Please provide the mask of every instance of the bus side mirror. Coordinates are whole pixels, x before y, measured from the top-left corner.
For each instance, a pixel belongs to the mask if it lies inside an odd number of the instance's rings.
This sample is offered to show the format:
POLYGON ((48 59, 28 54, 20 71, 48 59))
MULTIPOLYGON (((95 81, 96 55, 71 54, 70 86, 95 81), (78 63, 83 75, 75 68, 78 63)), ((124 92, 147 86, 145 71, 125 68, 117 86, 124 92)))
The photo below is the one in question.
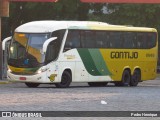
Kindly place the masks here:
POLYGON ((6 43, 11 40, 12 37, 11 36, 6 38, 2 41, 2 50, 5 50, 6 46, 6 43))
POLYGON ((46 53, 48 45, 49 45, 49 43, 57 39, 57 37, 53 37, 51 38, 50 38, 44 42, 43 47, 43 53, 46 53))

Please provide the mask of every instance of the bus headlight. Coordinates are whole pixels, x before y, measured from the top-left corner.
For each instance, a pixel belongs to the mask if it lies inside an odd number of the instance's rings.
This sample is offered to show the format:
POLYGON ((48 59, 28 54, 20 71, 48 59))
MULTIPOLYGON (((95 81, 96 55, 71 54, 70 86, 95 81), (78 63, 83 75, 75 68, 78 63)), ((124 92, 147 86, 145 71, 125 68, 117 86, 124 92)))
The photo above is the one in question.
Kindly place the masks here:
POLYGON ((36 73, 39 74, 48 70, 48 68, 43 66, 42 68, 38 69, 36 73))

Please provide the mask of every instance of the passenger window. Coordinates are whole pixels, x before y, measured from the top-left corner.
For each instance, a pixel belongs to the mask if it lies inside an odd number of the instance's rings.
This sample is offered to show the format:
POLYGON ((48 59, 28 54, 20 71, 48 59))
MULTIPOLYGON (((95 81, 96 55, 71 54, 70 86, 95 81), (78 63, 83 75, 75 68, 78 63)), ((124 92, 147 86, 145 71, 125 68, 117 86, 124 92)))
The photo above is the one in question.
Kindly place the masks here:
POLYGON ((56 30, 58 31, 54 31, 52 34, 52 37, 57 37, 57 39, 49 43, 48 47, 47 48, 45 62, 46 64, 52 61, 53 61, 58 57, 61 46, 62 40, 63 40, 64 34, 66 30, 56 30))
POLYGON ((56 59, 58 56, 59 51, 58 40, 54 40, 56 41, 52 41, 48 46, 47 49, 45 62, 48 63, 56 59))
POLYGON ((81 31, 81 38, 82 48, 95 48, 96 46, 95 35, 95 31, 81 31))
POLYGON ((147 38, 147 48, 152 48, 156 46, 156 34, 154 33, 148 33, 147 36, 148 40, 147 38))
POLYGON ((146 45, 147 39, 146 41, 147 37, 146 39, 146 34, 144 33, 137 33, 137 48, 146 49, 147 48, 146 45))
POLYGON ((80 48, 80 36, 79 31, 69 31, 67 37, 64 49, 64 51, 66 51, 70 49, 76 48, 80 48))
POLYGON ((122 41, 123 37, 122 39, 122 33, 120 32, 110 32, 110 41, 109 45, 110 43, 110 48, 122 48, 122 41))
POLYGON ((96 48, 105 48, 106 46, 106 32, 101 31, 97 31, 96 34, 96 48))
POLYGON ((127 32, 125 33, 124 34, 124 40, 123 44, 124 48, 126 48, 131 49, 135 47, 134 41, 135 39, 135 33, 127 32))

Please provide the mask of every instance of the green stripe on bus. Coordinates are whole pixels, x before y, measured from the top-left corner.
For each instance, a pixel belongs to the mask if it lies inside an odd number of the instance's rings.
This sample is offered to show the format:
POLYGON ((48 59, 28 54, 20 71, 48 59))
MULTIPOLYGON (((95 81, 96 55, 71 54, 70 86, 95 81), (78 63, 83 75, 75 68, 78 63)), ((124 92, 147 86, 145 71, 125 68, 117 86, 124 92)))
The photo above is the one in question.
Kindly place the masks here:
POLYGON ((111 75, 110 71, 109 71, 107 66, 101 53, 99 49, 89 49, 89 51, 91 55, 95 65, 98 70, 101 74, 102 75, 111 75))
POLYGON ((92 55, 91 57, 90 53, 88 49, 77 49, 80 56, 86 69, 88 72, 90 74, 94 76, 98 76, 102 74, 97 70, 97 69, 93 60, 92 55))
POLYGON ((91 75, 98 76, 107 75, 111 75, 111 73, 108 69, 106 64, 100 51, 98 50, 100 49, 77 49, 83 62, 85 67, 89 74, 90 73, 91 75))

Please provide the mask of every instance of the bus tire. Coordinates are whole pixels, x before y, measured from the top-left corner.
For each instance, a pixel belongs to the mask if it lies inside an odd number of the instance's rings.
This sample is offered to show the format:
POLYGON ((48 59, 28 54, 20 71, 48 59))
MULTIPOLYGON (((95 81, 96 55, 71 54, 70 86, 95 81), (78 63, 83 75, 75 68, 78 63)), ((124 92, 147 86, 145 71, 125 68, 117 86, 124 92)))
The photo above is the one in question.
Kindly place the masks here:
POLYGON ((61 78, 61 82, 59 83, 55 83, 55 86, 58 88, 65 88, 69 87, 69 86, 72 81, 71 73, 67 71, 64 71, 61 78))
POLYGON ((139 81, 141 80, 141 74, 140 70, 136 69, 133 74, 130 82, 130 86, 137 86, 139 81))
POLYGON ((131 79, 131 75, 129 70, 124 70, 123 74, 122 75, 122 80, 119 82, 115 82, 115 86, 128 86, 130 83, 131 79))
POLYGON ((107 85, 109 83, 107 82, 88 82, 88 85, 91 87, 103 87, 107 85))
POLYGON ((37 83, 25 83, 26 86, 30 88, 35 88, 39 86, 41 84, 37 83))

